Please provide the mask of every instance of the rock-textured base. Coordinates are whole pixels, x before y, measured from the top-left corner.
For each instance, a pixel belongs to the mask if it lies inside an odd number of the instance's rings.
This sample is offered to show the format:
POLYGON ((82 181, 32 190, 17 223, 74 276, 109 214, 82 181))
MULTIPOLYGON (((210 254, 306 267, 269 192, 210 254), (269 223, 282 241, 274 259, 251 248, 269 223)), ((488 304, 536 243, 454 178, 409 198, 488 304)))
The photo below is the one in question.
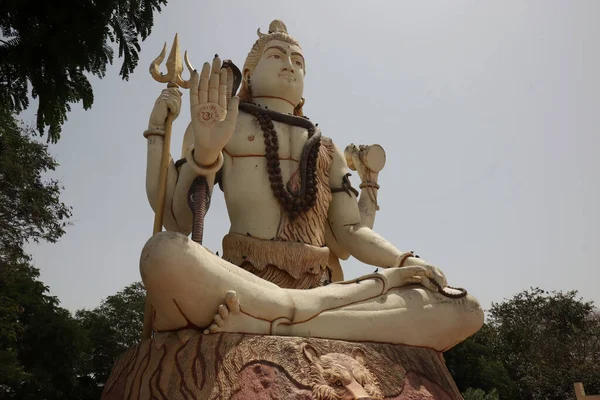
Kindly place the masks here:
POLYGON ((116 363, 102 395, 104 400, 131 399, 220 399, 242 400, 283 399, 289 400, 330 399, 462 399, 446 367, 441 354, 433 350, 405 346, 370 343, 356 343, 322 339, 234 334, 221 334, 205 335, 195 330, 184 330, 161 334, 129 350, 116 363))

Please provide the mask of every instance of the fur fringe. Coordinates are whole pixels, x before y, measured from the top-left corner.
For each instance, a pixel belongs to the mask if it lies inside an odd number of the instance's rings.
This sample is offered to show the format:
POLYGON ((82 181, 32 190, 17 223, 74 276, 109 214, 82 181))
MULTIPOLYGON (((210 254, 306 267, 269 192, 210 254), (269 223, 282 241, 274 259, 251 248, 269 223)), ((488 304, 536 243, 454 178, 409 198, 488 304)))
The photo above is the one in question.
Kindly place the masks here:
POLYGON ((291 221, 285 212, 282 212, 282 217, 277 237, 281 240, 306 243, 316 246, 321 246, 325 244, 325 226, 328 215, 328 211, 332 196, 330 187, 329 176, 333 158, 334 150, 333 142, 328 137, 321 137, 321 145, 317 162, 317 197, 315 206, 307 212, 302 212, 297 219, 291 221))
POLYGON ((295 279, 299 279, 308 274, 320 277, 327 266, 330 250, 326 247, 318 247, 296 242, 262 240, 234 233, 229 233, 223 239, 223 258, 236 265, 241 266, 245 263, 250 263, 257 271, 262 271, 268 266, 274 266, 285 271, 295 279))

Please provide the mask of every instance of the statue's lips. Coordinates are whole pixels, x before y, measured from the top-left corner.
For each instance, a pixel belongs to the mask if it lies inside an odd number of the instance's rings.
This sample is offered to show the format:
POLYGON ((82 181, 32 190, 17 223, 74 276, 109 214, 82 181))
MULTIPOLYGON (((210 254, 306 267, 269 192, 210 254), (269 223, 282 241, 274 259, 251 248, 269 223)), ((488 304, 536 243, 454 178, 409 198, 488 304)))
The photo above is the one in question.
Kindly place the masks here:
POLYGON ((289 81, 290 82, 294 81, 296 80, 294 75, 285 73, 281 73, 280 75, 279 73, 279 77, 289 81))

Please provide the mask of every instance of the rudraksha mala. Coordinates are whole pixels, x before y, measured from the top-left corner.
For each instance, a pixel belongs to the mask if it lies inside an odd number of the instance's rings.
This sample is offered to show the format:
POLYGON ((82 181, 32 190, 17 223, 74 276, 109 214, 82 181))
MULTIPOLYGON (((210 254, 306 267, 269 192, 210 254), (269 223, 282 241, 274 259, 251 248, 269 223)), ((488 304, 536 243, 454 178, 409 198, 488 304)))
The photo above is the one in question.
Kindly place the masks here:
MULTIPOLYGON (((301 212, 307 212, 315 205, 317 192, 317 162, 320 146, 320 137, 314 137, 316 128, 312 123, 304 124, 308 132, 308 138, 307 145, 312 145, 307 151, 303 151, 303 158, 306 157, 306 170, 303 174, 301 159, 300 190, 293 192, 290 181, 284 186, 280 165, 278 136, 271 117, 274 112, 255 106, 249 112, 256 118, 263 133, 264 139, 267 170, 273 194, 288 214, 292 220, 297 218, 301 212)), ((302 118, 281 114, 282 122, 286 122, 302 118)), ((293 126, 298 124, 289 123, 293 126)))

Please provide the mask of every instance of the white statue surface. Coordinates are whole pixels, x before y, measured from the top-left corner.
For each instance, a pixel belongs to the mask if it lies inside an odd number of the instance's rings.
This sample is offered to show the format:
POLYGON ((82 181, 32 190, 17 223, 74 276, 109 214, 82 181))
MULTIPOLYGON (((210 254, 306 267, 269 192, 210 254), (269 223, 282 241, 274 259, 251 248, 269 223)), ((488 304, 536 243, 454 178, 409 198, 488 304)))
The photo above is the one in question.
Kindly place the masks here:
MULTIPOLYGON (((167 231, 155 234, 146 244, 141 255, 140 268, 152 310, 152 329, 157 333, 191 327, 203 330, 207 334, 222 332, 309 337, 413 345, 444 351, 476 332, 483 324, 483 312, 475 298, 447 287, 446 278, 440 270, 408 252, 403 252, 372 230, 377 206, 377 177, 386 159, 380 146, 362 147, 349 146, 344 155, 302 112, 306 61, 299 43, 288 34, 284 23, 276 20, 271 23, 268 34, 261 34, 249 53, 241 72, 241 88, 235 97, 231 68, 224 68, 219 56, 192 75, 190 93, 191 121, 184 140, 184 157, 177 163, 170 161, 167 172, 163 224, 167 231), (219 257, 188 237, 196 221, 189 203, 190 188, 198 177, 204 177, 209 195, 217 181, 223 190, 231 226, 223 241, 223 258, 219 257), (344 282, 338 258, 345 259, 351 255, 365 264, 383 268, 380 272, 344 282), (362 196, 349 185, 349 165, 360 174, 362 196)), ((156 101, 145 136, 148 140, 146 188, 149 201, 156 213, 161 195, 159 179, 167 114, 179 114, 182 95, 176 88, 168 88, 156 101)))

